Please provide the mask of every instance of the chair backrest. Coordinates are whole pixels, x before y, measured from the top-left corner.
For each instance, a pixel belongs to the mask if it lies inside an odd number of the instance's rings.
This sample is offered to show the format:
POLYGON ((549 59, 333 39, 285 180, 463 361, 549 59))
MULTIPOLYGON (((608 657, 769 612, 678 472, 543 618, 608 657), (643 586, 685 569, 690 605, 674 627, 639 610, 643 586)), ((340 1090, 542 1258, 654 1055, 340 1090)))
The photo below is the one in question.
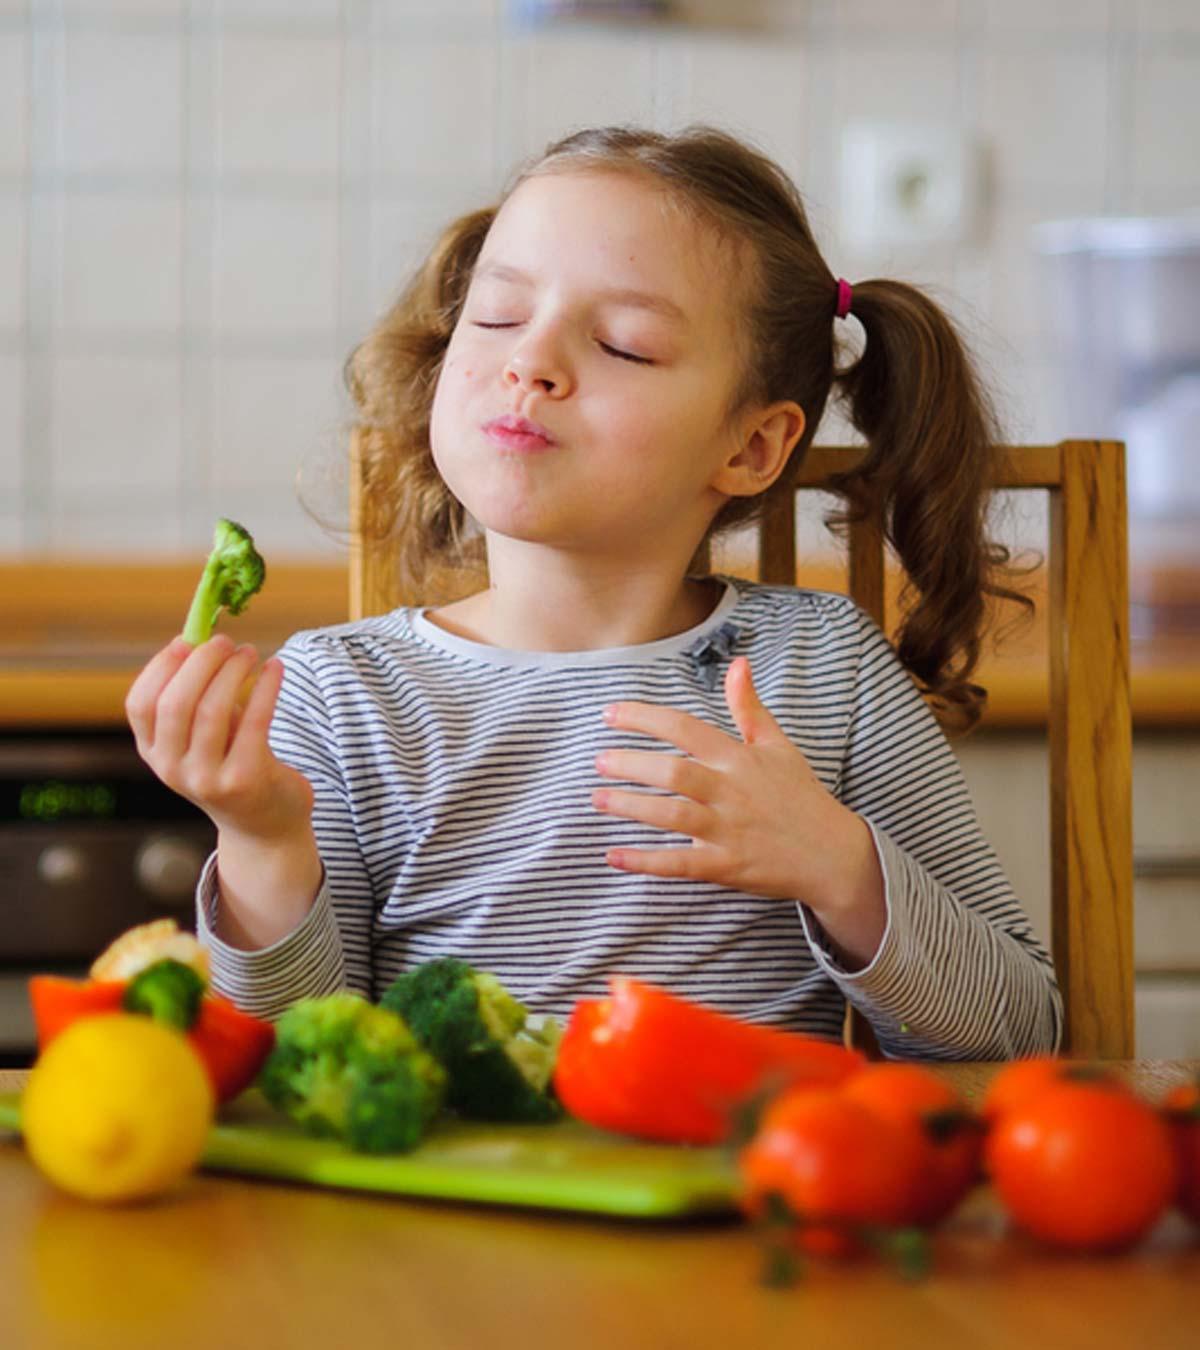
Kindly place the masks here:
MULTIPOLYGON (((1129 676, 1128 589, 1124 447, 1121 442, 1065 441, 1055 445, 997 447, 993 489, 1045 490, 1049 493, 1048 622, 1050 668, 1048 712, 1052 951, 1065 1009, 1064 1048, 1083 1057, 1126 1058, 1134 1055, 1133 940, 1132 745, 1129 676)), ((875 522, 852 526, 849 541, 849 592, 884 628, 885 549, 875 522)), ((794 501, 785 499, 759 530, 759 575, 764 582, 789 583, 796 575, 794 501)), ((849 467, 864 450, 853 447, 813 447, 799 472, 799 490, 826 490, 832 475, 849 467)))
MULTIPOLYGON (((1131 731, 1124 445, 1107 441, 1065 441, 1055 445, 997 447, 993 488, 1043 490, 1049 493, 1048 625, 1050 662, 1048 725, 1049 753, 1052 952, 1065 1007, 1064 1048, 1075 1055, 1124 1059, 1134 1056, 1131 731)), ((357 473, 351 472, 351 616, 382 612, 412 598, 399 595, 391 550, 371 543, 360 527, 366 508, 357 473)), ((851 526, 849 542, 849 593, 885 629, 885 552, 882 534, 874 522, 851 526)), ((784 498, 757 528, 759 580, 774 584, 796 584, 795 500, 784 498)), ((798 477, 797 490, 829 490, 830 480, 864 453, 861 447, 813 447, 809 450, 798 477)), ((870 1028, 860 1022, 847 1028, 855 1043, 871 1048, 870 1028)))

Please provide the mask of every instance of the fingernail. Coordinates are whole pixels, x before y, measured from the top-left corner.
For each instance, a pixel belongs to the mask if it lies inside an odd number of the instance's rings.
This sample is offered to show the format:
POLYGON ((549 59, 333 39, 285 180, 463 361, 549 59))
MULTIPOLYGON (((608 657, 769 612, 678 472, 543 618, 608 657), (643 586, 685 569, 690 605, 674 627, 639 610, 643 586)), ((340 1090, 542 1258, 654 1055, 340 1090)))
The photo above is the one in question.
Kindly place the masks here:
POLYGON ((611 724, 617 720, 618 711, 616 705, 610 705, 604 708, 602 715, 605 722, 611 724))

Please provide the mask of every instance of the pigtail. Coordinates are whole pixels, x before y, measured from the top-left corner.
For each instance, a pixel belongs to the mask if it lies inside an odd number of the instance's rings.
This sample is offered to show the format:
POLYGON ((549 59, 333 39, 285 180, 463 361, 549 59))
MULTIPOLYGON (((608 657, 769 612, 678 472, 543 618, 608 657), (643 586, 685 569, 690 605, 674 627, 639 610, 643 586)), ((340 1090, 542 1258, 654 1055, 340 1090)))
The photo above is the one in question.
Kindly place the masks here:
POLYGON ((943 724, 964 731, 980 720, 987 692, 969 679, 980 657, 987 596, 1012 600, 1032 610, 1030 598, 999 583, 998 574, 1010 560, 1009 549, 988 539, 985 530, 994 448, 1001 440, 997 417, 950 317, 916 287, 889 280, 872 280, 853 287, 853 311, 867 339, 858 360, 834 377, 851 420, 867 441, 868 453, 860 465, 833 485, 847 505, 828 520, 836 530, 861 519, 877 521, 904 569, 903 618, 895 639, 899 658, 923 685, 943 724))
POLYGON ((456 570, 482 565, 482 540, 468 535, 466 511, 444 484, 434 462, 429 438, 433 395, 445 353, 467 293, 473 267, 496 212, 492 207, 465 214, 446 229, 416 275, 382 321, 352 353, 344 368, 345 383, 359 411, 352 432, 361 488, 358 527, 376 548, 391 551, 400 599, 427 597, 456 570))

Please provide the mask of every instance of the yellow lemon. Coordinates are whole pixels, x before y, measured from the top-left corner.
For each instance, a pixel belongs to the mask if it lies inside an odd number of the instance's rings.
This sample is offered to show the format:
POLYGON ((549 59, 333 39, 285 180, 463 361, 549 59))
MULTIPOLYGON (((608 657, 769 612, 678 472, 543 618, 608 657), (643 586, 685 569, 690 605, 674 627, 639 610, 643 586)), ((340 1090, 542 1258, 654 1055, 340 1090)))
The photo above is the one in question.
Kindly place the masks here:
POLYGON ((197 1054, 179 1031, 140 1015, 112 1013, 82 1018, 56 1037, 33 1067, 21 1100, 22 1129, 29 1154, 40 1170, 60 1188, 88 1200, 123 1201, 151 1197, 168 1189, 191 1170, 202 1152, 216 1106, 209 1078, 197 1054))

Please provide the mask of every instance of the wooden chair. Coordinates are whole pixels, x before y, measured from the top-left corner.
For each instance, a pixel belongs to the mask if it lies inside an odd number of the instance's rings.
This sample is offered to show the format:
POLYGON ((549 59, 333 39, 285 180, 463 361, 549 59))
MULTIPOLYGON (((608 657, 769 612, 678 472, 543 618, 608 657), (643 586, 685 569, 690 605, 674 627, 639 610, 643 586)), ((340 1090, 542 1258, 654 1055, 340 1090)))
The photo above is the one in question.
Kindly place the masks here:
MULTIPOLYGON (((1065 441, 1055 445, 998 447, 993 488, 1045 490, 1050 494, 1048 609, 1050 661, 1049 710, 1052 953, 1065 1007, 1064 1048, 1077 1056, 1130 1059, 1134 1054, 1133 971, 1131 734, 1124 445, 1118 442, 1065 441)), ((381 613, 401 602, 387 550, 366 545, 357 524, 363 519, 363 495, 352 472, 351 615, 381 613)), ((885 628, 885 549, 879 528, 868 522, 851 527, 848 554, 850 595, 885 628)), ((783 500, 757 530, 759 580, 775 584, 796 583, 795 501, 783 500)), ((811 447, 800 472, 797 491, 827 490, 831 476, 853 464, 862 447, 811 447)), ((874 1042, 865 1020, 849 1017, 846 1036, 870 1051, 874 1042)))
MULTIPOLYGON (((1133 948, 1132 740, 1129 683, 1128 595, 1124 445, 1118 442, 1065 441, 1056 445, 998 447, 993 489, 1047 490, 1050 496, 1048 573, 1050 824, 1052 954, 1065 1006, 1064 1048, 1081 1056, 1124 1059, 1134 1055, 1133 948)), ((849 594, 884 627, 884 542, 874 523, 852 527, 849 548, 849 594)), ((770 583, 788 582, 796 576, 794 502, 785 500, 759 531, 759 576, 770 583)), ((849 466, 862 449, 813 446, 801 468, 798 490, 826 489, 832 474, 849 466)), ((855 1028, 852 1038, 861 1045, 868 1038, 855 1028)))

